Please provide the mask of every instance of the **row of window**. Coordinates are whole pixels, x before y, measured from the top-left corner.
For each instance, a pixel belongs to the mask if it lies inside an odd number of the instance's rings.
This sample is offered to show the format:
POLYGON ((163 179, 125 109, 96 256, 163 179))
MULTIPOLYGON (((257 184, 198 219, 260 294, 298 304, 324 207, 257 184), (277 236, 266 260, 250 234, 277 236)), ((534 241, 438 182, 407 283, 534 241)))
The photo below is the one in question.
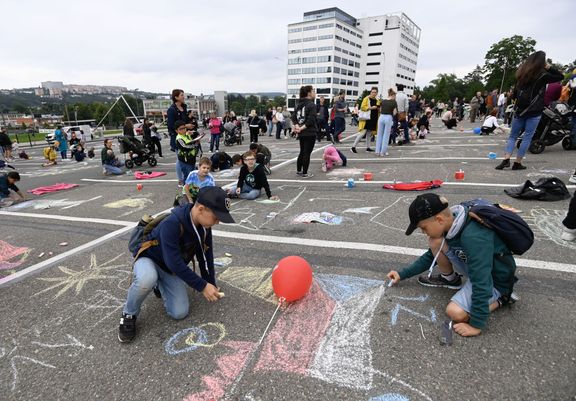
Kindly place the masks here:
POLYGON ((331 62, 333 57, 329 56, 318 56, 316 57, 300 57, 289 59, 288 60, 288 65, 306 64, 310 64, 326 62, 331 62))
POLYGON ((360 68, 360 63, 353 60, 350 60, 346 58, 337 56, 334 56, 334 61, 337 63, 339 63, 352 67, 360 68))
POLYGON ((370 33, 369 36, 370 37, 378 36, 382 36, 383 34, 383 32, 378 32, 374 33, 370 33))
POLYGON ((337 28, 342 30, 348 33, 361 39, 362 39, 362 35, 359 34, 347 28, 340 25, 341 24, 336 24, 336 26, 337 28))
POLYGON ((399 68, 412 72, 413 73, 417 72, 415 70, 403 65, 399 63, 398 65, 398 69, 399 68))
POLYGON ((370 47, 377 46, 381 46, 382 44, 382 42, 372 42, 374 43, 369 43, 368 46, 370 47))
POLYGON ((415 81, 415 79, 407 76, 405 76, 401 74, 397 74, 397 77, 405 79, 411 81, 415 81))
POLYGON ((410 53, 417 57, 418 55, 418 53, 413 50, 402 44, 400 44, 400 47, 410 53))
POLYGON ((303 52, 305 53, 310 52, 329 51, 333 50, 335 48, 331 46, 325 46, 323 47, 313 48, 297 49, 291 50, 287 53, 292 54, 298 54, 303 52))
POLYGON ((417 62, 414 60, 400 53, 399 52, 399 57, 415 65, 417 65, 417 62))
POLYGON ((413 40, 403 33, 402 32, 401 37, 411 44, 416 48, 420 47, 419 46, 419 44, 415 41, 413 40))
POLYGON ((319 35, 321 36, 313 37, 308 37, 301 39, 300 38, 296 39, 292 39, 287 42, 290 44, 292 44, 304 42, 309 42, 319 40, 333 39, 335 35, 319 35))
MULTIPOLYGON (((332 91, 330 91, 330 88, 316 88, 316 93, 319 95, 338 95, 340 91, 340 90, 344 89, 345 90, 344 88, 340 89, 341 88, 332 88, 332 91)), ((358 96, 359 91, 357 90, 346 90, 346 95, 349 96, 358 96)), ((287 94, 290 95, 298 95, 299 93, 299 89, 288 89, 287 94)))
POLYGON ((358 48, 362 48, 363 47, 359 44, 356 44, 356 43, 349 40, 345 38, 343 38, 337 35, 335 35, 335 37, 336 39, 344 42, 345 43, 349 44, 358 48))
POLYGON ((312 30, 329 28, 334 27, 334 23, 327 23, 325 24, 321 24, 317 26, 316 25, 308 26, 303 28, 299 27, 294 28, 290 28, 288 32, 291 33, 295 33, 299 32, 312 30))
POLYGON ((346 54, 350 55, 354 57, 360 58, 362 57, 358 54, 351 51, 346 50, 339 47, 335 47, 335 50, 343 53, 346 54))

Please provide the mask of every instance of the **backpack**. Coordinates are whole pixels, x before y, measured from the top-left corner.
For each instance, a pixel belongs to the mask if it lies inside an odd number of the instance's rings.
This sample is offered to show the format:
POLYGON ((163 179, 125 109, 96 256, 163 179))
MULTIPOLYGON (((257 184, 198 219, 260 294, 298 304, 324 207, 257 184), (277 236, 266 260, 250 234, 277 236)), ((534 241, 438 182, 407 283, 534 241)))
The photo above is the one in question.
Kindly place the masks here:
MULTIPOLYGON (((132 231, 129 239, 128 248, 134 259, 134 261, 140 257, 143 252, 151 247, 160 245, 158 239, 149 240, 149 236, 153 229, 157 227, 163 220, 172 213, 162 213, 155 217, 147 214, 143 216, 136 227, 132 231)), ((182 236, 184 229, 182 225, 180 225, 182 236)))
POLYGON ((470 218, 482 225, 494 231, 506 245, 513 254, 521 255, 530 249, 534 242, 534 233, 526 222, 517 214, 509 210, 503 209, 497 205, 475 204, 469 208, 468 214, 470 218))
POLYGON ((532 181, 528 180, 521 186, 516 187, 504 190, 506 194, 512 197, 521 199, 547 201, 556 201, 569 199, 571 196, 564 183, 559 179, 555 177, 544 177, 539 179, 534 184, 532 181))
POLYGON ((543 100, 543 96, 545 92, 546 85, 542 86, 540 90, 535 95, 534 92, 537 82, 547 73, 542 73, 530 87, 526 87, 518 89, 515 104, 517 117, 522 117, 535 105, 540 101, 543 100))

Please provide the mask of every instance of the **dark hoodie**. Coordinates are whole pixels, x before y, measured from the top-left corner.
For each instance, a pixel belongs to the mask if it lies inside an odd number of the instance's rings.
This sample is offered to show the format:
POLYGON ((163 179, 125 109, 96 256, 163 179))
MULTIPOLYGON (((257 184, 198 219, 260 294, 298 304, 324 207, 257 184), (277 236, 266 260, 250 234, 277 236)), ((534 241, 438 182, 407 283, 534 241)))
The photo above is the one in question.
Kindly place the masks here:
POLYGON ((294 124, 304 125, 306 127, 298 133, 298 137, 316 137, 318 132, 317 112, 315 104, 313 100, 306 98, 299 99, 299 103, 294 112, 292 118, 294 124))
POLYGON ((247 166, 243 165, 241 168, 239 178, 237 184, 237 188, 242 188, 244 183, 245 184, 255 189, 259 189, 264 188, 269 199, 272 195, 263 165, 257 163, 254 170, 250 173, 247 166))
POLYGON ((191 287, 200 292, 204 290, 207 282, 216 286, 214 268, 211 229, 206 229, 198 225, 195 232, 190 215, 193 204, 189 204, 182 207, 175 207, 170 216, 166 217, 150 234, 149 239, 158 239, 160 245, 149 248, 141 255, 150 258, 164 270, 177 276, 191 287), (195 255, 202 276, 200 278, 188 265, 195 255), (199 244, 198 235, 204 239, 203 244, 199 244))

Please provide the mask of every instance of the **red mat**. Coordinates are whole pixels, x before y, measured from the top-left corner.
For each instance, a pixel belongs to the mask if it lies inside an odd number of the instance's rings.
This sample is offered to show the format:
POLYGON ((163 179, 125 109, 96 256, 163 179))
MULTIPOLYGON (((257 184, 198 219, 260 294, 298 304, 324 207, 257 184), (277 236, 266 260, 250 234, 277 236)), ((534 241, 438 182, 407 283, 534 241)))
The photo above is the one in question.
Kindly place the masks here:
POLYGON ((387 184, 383 185, 384 190, 385 189, 401 191, 419 191, 437 188, 441 187, 444 181, 438 180, 431 180, 433 181, 411 182, 403 183, 387 184))
POLYGON ((134 173, 135 180, 136 179, 140 180, 144 179, 148 179, 155 178, 166 175, 166 173, 164 172, 142 172, 138 171, 134 173))
POLYGON ((43 195, 43 194, 65 190, 80 186, 77 184, 70 184, 58 183, 53 185, 40 187, 26 191, 35 195, 43 195))

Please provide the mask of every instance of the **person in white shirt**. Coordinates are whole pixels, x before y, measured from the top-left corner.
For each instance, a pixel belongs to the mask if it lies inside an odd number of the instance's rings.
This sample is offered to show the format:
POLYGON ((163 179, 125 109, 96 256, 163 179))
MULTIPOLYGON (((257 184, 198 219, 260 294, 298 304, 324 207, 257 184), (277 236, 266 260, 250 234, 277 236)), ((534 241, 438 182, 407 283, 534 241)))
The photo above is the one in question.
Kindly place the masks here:
POLYGON ((506 94, 507 93, 503 92, 499 95, 497 102, 498 110, 498 118, 504 118, 504 114, 506 106, 507 99, 506 94))
POLYGON ((456 110, 454 109, 448 109, 442 116, 442 120, 446 127, 446 128, 451 129, 457 127, 456 110))
MULTIPOLYGON (((276 139, 281 139, 281 133, 283 129, 284 116, 283 115, 282 111, 282 107, 278 107, 276 112, 274 116, 276 121, 277 130, 276 133, 276 139)), ((285 131, 284 136, 286 139, 286 133, 285 131)))
POLYGON ((482 126, 480 135, 489 135, 490 133, 499 134, 509 134, 509 128, 504 127, 499 125, 496 117, 498 110, 494 108, 490 113, 485 119, 482 126))

